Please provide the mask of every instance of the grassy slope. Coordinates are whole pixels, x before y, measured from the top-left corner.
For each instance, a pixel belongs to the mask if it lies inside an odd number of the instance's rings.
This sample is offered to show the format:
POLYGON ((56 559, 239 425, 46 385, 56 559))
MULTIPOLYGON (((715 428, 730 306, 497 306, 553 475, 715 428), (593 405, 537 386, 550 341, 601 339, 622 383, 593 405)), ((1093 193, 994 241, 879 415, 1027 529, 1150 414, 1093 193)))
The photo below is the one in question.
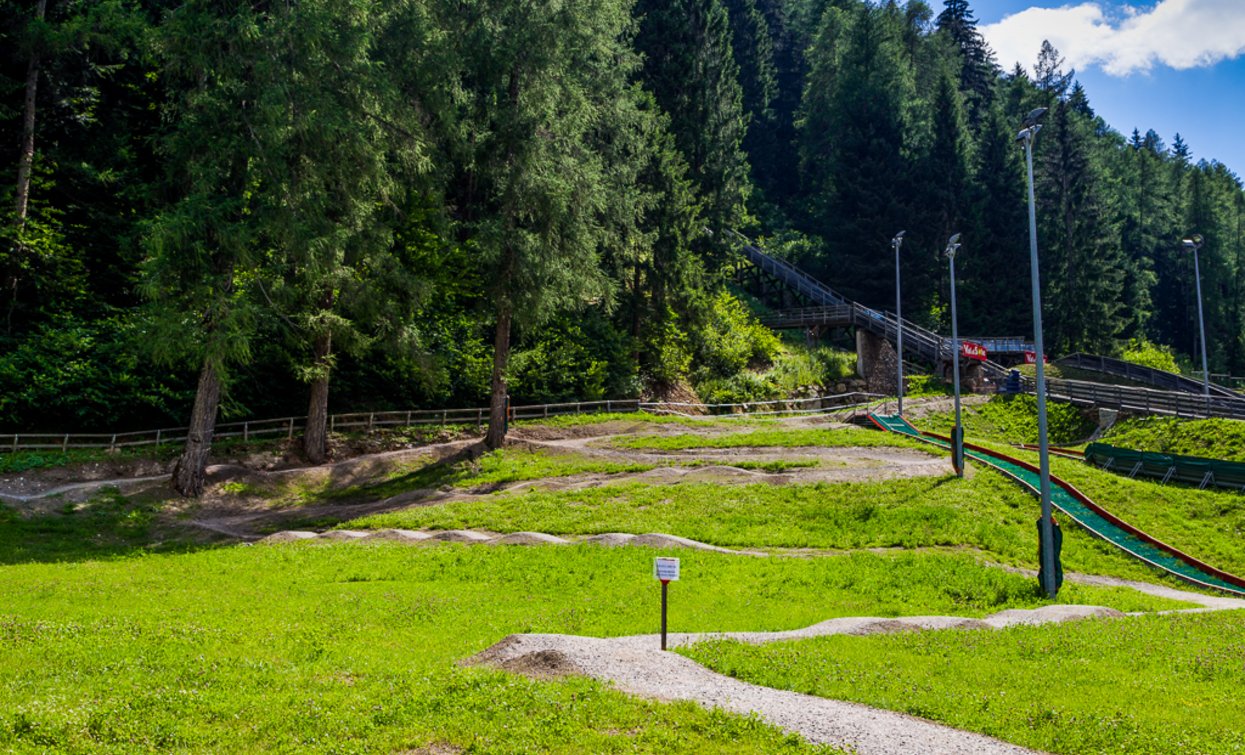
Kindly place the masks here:
POLYGON ((874 430, 853 428, 819 429, 789 429, 775 427, 711 436, 689 434, 667 435, 636 435, 615 439, 612 444, 619 448, 670 451, 703 448, 785 447, 888 447, 911 448, 927 452, 927 445, 900 437, 881 433, 874 430))
MULTIPOLYGON (((1198 490, 1192 487, 1159 484, 1157 480, 1133 479, 1093 467, 1083 462, 1052 456, 1051 472, 1075 486, 1106 510, 1147 533, 1214 566, 1239 575, 1245 575, 1245 499, 1237 492, 1222 490, 1198 490)), ((1015 457, 1037 464, 1038 454, 987 443, 1015 457)))
MULTIPOLYGON (((403 749, 443 741, 485 752, 594 751, 767 752, 808 750, 766 726, 686 705, 664 705, 634 700, 587 681, 539 682, 454 664, 514 632, 553 632, 604 636, 651 632, 656 621, 650 549, 405 546, 383 542, 244 547, 98 561, 4 567, 0 594, 0 748, 65 752, 159 749, 234 751, 289 750, 356 752, 403 749)), ((679 631, 791 629, 838 615, 949 612, 970 615, 1041 602, 1030 579, 980 566, 967 556, 861 554, 824 559, 763 559, 679 551, 685 577, 672 591, 670 624, 679 631)), ((1086 589, 1080 597, 1129 609, 1169 606, 1130 592, 1086 589)))
MULTIPOLYGON (((476 528, 502 532, 537 530, 558 534, 595 534, 607 532, 665 532, 729 547, 852 549, 886 547, 969 547, 982 550, 1001 562, 1036 567, 1036 505, 1033 498, 1005 478, 989 470, 979 470, 968 480, 951 476, 878 482, 775 486, 767 484, 732 486, 698 483, 663 486, 633 483, 608 485, 576 491, 537 491, 493 494, 485 499, 410 509, 350 521, 348 527, 436 529, 476 528)), ((1071 528, 1065 530, 1064 563, 1071 570, 1145 579, 1154 579, 1154 572, 1097 539, 1071 528)))
POLYGON ((1245 678, 1244 653, 1245 611, 1228 613, 1134 618, 1124 621, 1087 621, 1058 626, 1017 627, 997 632, 943 632, 867 637, 835 637, 757 647, 730 642, 703 643, 683 652, 713 669, 760 684, 897 710, 998 737, 1033 748, 1058 753, 1114 752, 1125 753, 1230 753, 1245 749, 1245 714, 1238 697, 1245 678))
POLYGON ((1128 449, 1205 457, 1245 463, 1245 422, 1227 419, 1181 420, 1154 417, 1123 420, 1111 428, 1102 438, 1102 442, 1128 449))
MULTIPOLYGON (((1214 566, 1245 576, 1245 499, 1239 493, 1220 490, 1200 491, 1187 486, 1163 485, 1152 479, 1132 479, 1070 459, 1051 457, 1052 473, 1074 485, 1105 509, 1155 537, 1214 566)), ((1213 445, 1219 459, 1235 453, 1245 453, 1245 423, 1227 420, 1187 421, 1155 420, 1130 420, 1120 425, 1120 435, 1105 441, 1115 443, 1117 438, 1129 438, 1140 442, 1132 447, 1170 443, 1188 451, 1213 445)), ((993 411, 1005 414, 1015 422, 983 422, 966 415, 965 428, 969 440, 1036 464, 1038 455, 1007 445, 1020 440, 1031 442, 1029 435, 1008 429, 1023 424, 1029 413, 1025 407, 995 400, 981 408, 996 407, 993 411)), ((947 431, 953 422, 949 415, 941 414, 916 423, 923 430, 947 431)))

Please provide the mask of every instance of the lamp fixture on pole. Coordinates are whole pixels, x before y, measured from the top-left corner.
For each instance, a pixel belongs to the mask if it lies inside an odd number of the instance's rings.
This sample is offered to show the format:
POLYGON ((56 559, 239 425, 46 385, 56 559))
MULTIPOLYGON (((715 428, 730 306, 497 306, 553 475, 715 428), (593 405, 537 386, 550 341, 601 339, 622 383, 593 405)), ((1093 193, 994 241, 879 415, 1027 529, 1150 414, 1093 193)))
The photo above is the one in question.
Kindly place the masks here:
POLYGON ((1038 255, 1033 163, 1033 140, 1042 127, 1038 121, 1046 113, 1046 108, 1036 108, 1026 116, 1016 140, 1025 149, 1027 170, 1032 304, 1033 310, 1036 381, 1035 387, 1038 417, 1041 517, 1039 521, 1040 553, 1041 560, 1039 576, 1042 588, 1050 599, 1055 599, 1058 591, 1057 572, 1061 571, 1056 558, 1052 512, 1049 449, 1047 426, 1046 385, 1044 366, 1045 356, 1043 338, 1038 255))
POLYGON ((951 305, 952 339, 951 357, 953 366, 953 384, 954 390, 955 424, 952 435, 952 443, 953 465, 957 476, 962 477, 964 472, 964 445, 961 415, 960 366, 960 343, 958 337, 955 284, 955 256, 961 245, 959 241, 961 234, 956 232, 948 241, 945 254, 949 261, 950 275, 950 299, 951 305))
POLYGON ((1203 303, 1200 282, 1200 273, 1198 252, 1205 242, 1201 234, 1193 234, 1192 236, 1182 239, 1182 246, 1185 250, 1192 251, 1194 258, 1196 287, 1202 363, 1203 367, 1203 388, 1204 396, 1209 397, 1210 393, 1209 386, 1208 357, 1207 353, 1203 311, 1203 303))
POLYGON ((895 252, 896 316, 897 387, 897 414, 902 417, 903 413, 904 378, 903 373, 903 328, 900 275, 900 250, 906 231, 901 230, 893 238, 891 243, 895 252))

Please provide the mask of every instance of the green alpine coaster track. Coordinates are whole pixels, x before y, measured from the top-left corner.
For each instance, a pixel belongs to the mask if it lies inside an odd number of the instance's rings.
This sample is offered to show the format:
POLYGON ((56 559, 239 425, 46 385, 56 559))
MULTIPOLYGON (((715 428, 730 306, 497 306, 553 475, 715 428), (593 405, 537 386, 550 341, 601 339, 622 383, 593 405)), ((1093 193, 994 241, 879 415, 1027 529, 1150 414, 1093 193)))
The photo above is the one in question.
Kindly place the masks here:
MULTIPOLYGON (((1088 531, 1150 565, 1189 583, 1230 593, 1245 596, 1245 580, 1211 566, 1160 541, 1109 513, 1069 483, 1051 475, 1051 504, 1088 531)), ((980 446, 965 443, 965 456, 1004 474, 1037 495, 1040 483, 1039 470, 1026 462, 980 446)), ((879 415, 870 413, 869 420, 881 430, 902 434, 945 449, 950 449, 949 439, 944 436, 921 431, 899 415, 879 415)))

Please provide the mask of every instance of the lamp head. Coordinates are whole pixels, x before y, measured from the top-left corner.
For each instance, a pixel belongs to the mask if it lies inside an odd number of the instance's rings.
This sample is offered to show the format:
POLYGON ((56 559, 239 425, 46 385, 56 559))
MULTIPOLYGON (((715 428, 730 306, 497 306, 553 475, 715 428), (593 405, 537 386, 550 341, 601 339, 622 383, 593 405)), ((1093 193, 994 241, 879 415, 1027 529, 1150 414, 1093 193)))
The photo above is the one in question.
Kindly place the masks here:
POLYGON ((893 237, 892 241, 892 245, 897 248, 902 244, 903 239, 906 234, 906 230, 901 230, 893 237))
POLYGON ((1030 128, 1038 124, 1038 120, 1047 112, 1048 108, 1044 107, 1039 107, 1029 112, 1022 123, 1022 128, 1030 128))
POLYGON ((961 233, 955 233, 949 238, 945 252, 945 255, 949 258, 953 259, 957 251, 961 245, 960 243, 961 233))
POLYGON ((1187 250, 1197 251, 1203 245, 1204 241, 1203 237, 1199 234, 1195 234, 1182 240, 1182 246, 1187 250))

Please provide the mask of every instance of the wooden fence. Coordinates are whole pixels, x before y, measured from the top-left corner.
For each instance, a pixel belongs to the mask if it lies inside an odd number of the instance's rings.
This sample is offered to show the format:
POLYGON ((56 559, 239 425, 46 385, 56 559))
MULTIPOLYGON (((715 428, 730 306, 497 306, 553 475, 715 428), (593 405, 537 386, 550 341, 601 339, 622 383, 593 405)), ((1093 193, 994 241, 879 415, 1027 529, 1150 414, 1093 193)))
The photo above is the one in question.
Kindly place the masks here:
MULTIPOLYGON (((510 410, 512 420, 528 420, 587 413, 630 413, 644 411, 660 414, 715 415, 771 415, 825 413, 830 410, 840 411, 865 406, 868 401, 880 398, 871 394, 849 393, 807 399, 754 402, 743 404, 694 405, 659 402, 646 403, 635 400, 609 400, 514 406, 510 410)), ((0 433, 0 453, 33 450, 116 449, 185 443, 188 427, 178 427, 118 433, 0 433)), ((470 408, 347 413, 329 415, 330 432, 370 432, 376 429, 414 426, 485 425, 490 411, 485 407, 470 408)), ((305 428, 305 416, 217 423, 213 439, 293 438, 305 428)))
MULTIPOLYGON (((0 453, 27 450, 118 449, 132 447, 184 443, 187 437, 188 427, 179 427, 117 433, 0 433, 0 453)), ((346 413, 330 415, 329 424, 331 432, 371 431, 377 428, 415 426, 482 425, 488 420, 489 408, 473 408, 346 413)), ((281 418, 222 423, 216 425, 213 439, 243 439, 285 437, 291 439, 305 427, 306 417, 281 418)), ((608 400, 604 401, 515 406, 510 407, 512 419, 543 418, 566 414, 605 412, 638 412, 641 405, 638 400, 608 400)))

